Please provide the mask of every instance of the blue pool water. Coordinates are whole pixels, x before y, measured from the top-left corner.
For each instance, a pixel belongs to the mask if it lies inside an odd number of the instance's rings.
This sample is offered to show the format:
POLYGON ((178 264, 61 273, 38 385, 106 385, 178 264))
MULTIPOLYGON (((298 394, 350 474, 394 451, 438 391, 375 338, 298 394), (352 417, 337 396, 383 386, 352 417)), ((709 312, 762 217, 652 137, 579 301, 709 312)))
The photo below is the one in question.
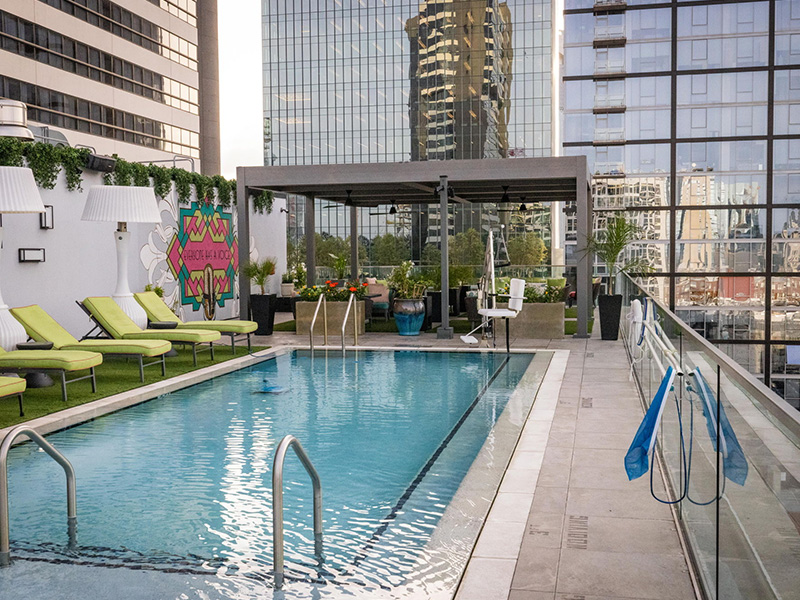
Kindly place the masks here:
POLYGON ((217 582, 197 597, 256 597, 272 580, 271 468, 276 445, 287 433, 299 438, 321 476, 323 490, 325 562, 319 565, 313 558, 311 485, 307 475, 290 451, 285 468, 285 525, 288 590, 296 583, 356 584, 355 590, 388 590, 414 575, 439 520, 531 360, 533 355, 502 356, 490 353, 363 352, 355 360, 290 353, 47 437, 70 459, 77 473, 78 507, 78 550, 67 550, 63 471, 28 443, 12 450, 9 467, 12 553, 17 562, 0 574, 0 588, 14 584, 14 569, 21 563, 109 566, 176 574, 189 578, 212 576, 217 582))

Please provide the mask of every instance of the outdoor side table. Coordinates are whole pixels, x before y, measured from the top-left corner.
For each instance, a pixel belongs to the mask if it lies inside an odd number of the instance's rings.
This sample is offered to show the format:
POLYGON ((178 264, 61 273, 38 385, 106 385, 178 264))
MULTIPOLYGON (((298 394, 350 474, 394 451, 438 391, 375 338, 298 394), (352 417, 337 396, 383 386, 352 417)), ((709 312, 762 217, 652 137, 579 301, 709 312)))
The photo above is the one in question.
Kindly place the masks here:
MULTIPOLYGON (((32 372, 26 374, 25 377, 27 383, 27 387, 32 388, 42 388, 54 385, 52 378, 44 372, 32 372)), ((51 350, 53 347, 53 342, 24 342, 16 345, 17 350, 51 350)))

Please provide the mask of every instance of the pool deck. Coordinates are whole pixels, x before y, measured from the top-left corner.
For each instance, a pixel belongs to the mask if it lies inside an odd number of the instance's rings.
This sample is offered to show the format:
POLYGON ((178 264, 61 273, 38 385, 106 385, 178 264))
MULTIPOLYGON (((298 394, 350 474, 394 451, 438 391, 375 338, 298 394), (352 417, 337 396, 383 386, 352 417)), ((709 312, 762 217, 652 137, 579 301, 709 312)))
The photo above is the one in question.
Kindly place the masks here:
MULTIPOLYGON (((555 340, 512 339, 512 349, 544 349, 556 351, 510 464, 456 594, 456 600, 687 600, 697 598, 670 509, 652 498, 648 476, 629 483, 623 467, 623 458, 644 412, 634 383, 629 377, 629 365, 622 342, 601 341, 597 336, 591 339, 566 338, 555 340)), ((394 334, 365 334, 358 344, 367 347, 465 348, 457 335, 451 340, 438 340, 433 333, 407 339, 394 334)), ((294 334, 278 333, 258 341, 275 347, 308 343, 294 334)), ((654 483, 659 496, 666 494, 659 476, 654 483)))
MULTIPOLYGON (((651 498, 648 476, 628 483, 622 460, 642 417, 643 409, 634 383, 629 379, 629 365, 622 341, 610 342, 597 339, 514 339, 512 326, 512 350, 553 350, 551 362, 457 591, 455 600, 680 600, 697 598, 670 509, 651 498)), ((244 354, 241 358, 28 422, 44 434, 255 362, 259 359, 244 354)), ((372 333, 359 338, 360 347, 453 349, 466 347, 457 334, 452 340, 438 340, 434 333, 411 337, 372 333)), ((273 350, 308 345, 307 338, 277 331, 273 336, 255 337, 254 345, 271 345, 273 350)), ((659 476, 654 482, 660 497, 665 493, 659 476)), ((340 340, 329 340, 335 349, 340 340)))

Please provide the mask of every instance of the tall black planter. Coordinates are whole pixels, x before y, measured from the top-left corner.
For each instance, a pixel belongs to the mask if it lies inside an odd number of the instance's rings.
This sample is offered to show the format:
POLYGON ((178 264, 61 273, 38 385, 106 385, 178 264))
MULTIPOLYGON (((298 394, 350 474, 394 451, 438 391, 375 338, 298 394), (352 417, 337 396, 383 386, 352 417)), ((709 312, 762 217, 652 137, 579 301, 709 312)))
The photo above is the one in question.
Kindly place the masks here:
POLYGON ((431 322, 440 322, 441 318, 441 302, 442 296, 441 291, 431 290, 427 292, 427 296, 431 298, 431 322))
POLYGON ((275 311, 277 304, 277 294, 261 295, 250 295, 251 319, 259 324, 254 335, 272 335, 273 331, 275 311))
POLYGON ((620 320, 622 303, 622 295, 600 295, 598 299, 600 323, 601 329, 601 340, 617 340, 618 338, 620 320))

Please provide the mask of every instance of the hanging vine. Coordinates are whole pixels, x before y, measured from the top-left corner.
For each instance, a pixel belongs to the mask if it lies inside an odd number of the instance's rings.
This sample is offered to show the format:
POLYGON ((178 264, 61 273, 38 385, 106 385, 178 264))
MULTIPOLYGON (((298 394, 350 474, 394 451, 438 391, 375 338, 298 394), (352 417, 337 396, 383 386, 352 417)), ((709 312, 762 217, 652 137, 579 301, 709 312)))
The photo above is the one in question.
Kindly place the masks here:
POLYGON ((156 165, 150 164, 148 168, 149 174, 153 181, 154 192, 159 197, 163 199, 171 192, 172 186, 172 178, 170 169, 156 165))
POLYGON ((0 140, 0 166, 23 166, 24 162, 24 142, 18 139, 9 137, 2 137, 0 140))
POLYGON ((59 146, 60 162, 61 166, 64 171, 68 191, 82 190, 83 170, 91 153, 90 149, 59 146))
POLYGON ((252 196, 252 202, 253 210, 261 215, 265 212, 267 214, 271 214, 273 208, 274 196, 273 192, 269 190, 262 190, 258 195, 252 196))
POLYGON ((170 170, 172 178, 175 183, 176 192, 180 203, 185 204, 189 202, 191 197, 191 187, 192 181, 191 174, 186 170, 174 167, 170 170))
POLYGON ((54 189, 60 167, 59 155, 59 151, 57 147, 49 144, 39 143, 41 144, 32 144, 25 148, 25 158, 28 166, 33 173, 34 179, 39 187, 50 190, 54 189))

